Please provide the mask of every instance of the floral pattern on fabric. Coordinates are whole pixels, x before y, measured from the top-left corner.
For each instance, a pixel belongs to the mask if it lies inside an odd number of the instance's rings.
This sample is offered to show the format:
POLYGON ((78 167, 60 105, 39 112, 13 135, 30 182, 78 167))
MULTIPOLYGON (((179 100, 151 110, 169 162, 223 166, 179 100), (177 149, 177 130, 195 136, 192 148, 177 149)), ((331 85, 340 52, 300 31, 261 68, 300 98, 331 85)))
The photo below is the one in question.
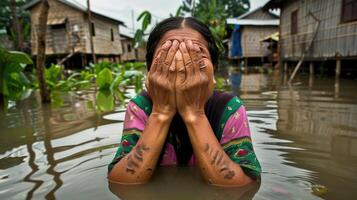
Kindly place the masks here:
POLYGON ((136 144, 139 139, 141 132, 140 130, 136 130, 132 129, 134 130, 124 131, 123 134, 121 141, 119 145, 116 153, 113 160, 112 161, 109 165, 108 168, 109 171, 113 168, 116 163, 117 163, 129 153, 136 144))
POLYGON ((259 161, 258 161, 254 151, 250 135, 250 133, 246 111, 244 105, 240 105, 235 111, 230 113, 229 119, 225 122, 221 139, 220 143, 221 143, 224 150, 230 158, 231 160, 240 165, 245 173, 252 178, 257 179, 260 175, 261 171, 261 167, 259 161))
POLYGON ((231 141, 223 146, 224 150, 231 160, 240 165, 242 169, 245 173, 247 175, 254 179, 257 179, 260 175, 261 171, 261 167, 254 152, 252 143, 249 137, 242 137, 244 138, 239 138, 231 141))

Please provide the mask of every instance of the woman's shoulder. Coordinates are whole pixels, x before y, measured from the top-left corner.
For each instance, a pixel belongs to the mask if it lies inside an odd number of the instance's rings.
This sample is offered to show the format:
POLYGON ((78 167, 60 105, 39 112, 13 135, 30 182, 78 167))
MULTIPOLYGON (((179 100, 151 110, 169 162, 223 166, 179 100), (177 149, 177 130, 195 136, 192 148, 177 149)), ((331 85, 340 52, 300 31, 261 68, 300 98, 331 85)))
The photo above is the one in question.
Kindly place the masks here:
POLYGON ((141 109, 148 115, 150 115, 152 110, 152 103, 151 99, 148 94, 144 89, 143 91, 138 94, 132 98, 131 97, 130 102, 134 103, 135 104, 141 109))
POLYGON ((222 132, 223 127, 220 125, 225 123, 229 117, 230 116, 236 111, 237 111, 242 104, 242 101, 234 94, 230 92, 220 91, 216 91, 215 89, 212 96, 211 96, 206 104, 205 109, 206 116, 207 116, 214 131, 218 139, 220 140, 222 132))
POLYGON ((236 95, 231 92, 214 90, 213 94, 207 103, 217 108, 217 107, 221 107, 221 109, 235 110, 234 109, 234 108, 238 109, 239 107, 243 105, 243 101, 236 95))

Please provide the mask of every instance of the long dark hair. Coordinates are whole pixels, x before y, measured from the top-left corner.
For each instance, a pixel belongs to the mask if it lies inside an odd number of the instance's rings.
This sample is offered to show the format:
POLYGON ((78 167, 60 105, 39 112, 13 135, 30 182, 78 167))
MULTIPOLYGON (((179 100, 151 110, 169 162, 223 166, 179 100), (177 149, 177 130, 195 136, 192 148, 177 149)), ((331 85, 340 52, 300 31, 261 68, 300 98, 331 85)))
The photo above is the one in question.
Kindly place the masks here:
POLYGON ((192 29, 200 33, 208 43, 208 48, 211 58, 212 63, 215 67, 218 61, 219 51, 217 47, 213 36, 209 28, 205 24, 194 18, 190 17, 171 17, 162 21, 158 24, 156 26, 152 31, 149 36, 146 49, 147 50, 146 57, 147 67, 149 72, 152 63, 155 50, 160 40, 164 34, 171 30, 183 28, 184 26, 192 29))

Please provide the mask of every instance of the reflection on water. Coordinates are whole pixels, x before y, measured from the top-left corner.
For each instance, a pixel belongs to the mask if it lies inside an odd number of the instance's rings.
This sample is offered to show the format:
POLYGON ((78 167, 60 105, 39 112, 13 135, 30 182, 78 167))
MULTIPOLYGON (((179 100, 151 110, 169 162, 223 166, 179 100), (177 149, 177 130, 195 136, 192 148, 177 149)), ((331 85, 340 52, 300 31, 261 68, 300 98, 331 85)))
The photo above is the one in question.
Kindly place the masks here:
POLYGON ((13 106, 6 112, 0 112, 0 199, 117 199, 288 199, 349 199, 357 195, 357 93, 356 80, 341 80, 337 82, 332 78, 316 79, 297 79, 298 83, 290 87, 284 85, 276 74, 269 75, 253 74, 242 75, 233 71, 228 75, 232 90, 244 100, 247 107, 256 152, 263 169, 262 179, 260 183, 237 189, 212 187, 203 182, 197 169, 188 167, 166 168, 159 168, 150 184, 139 186, 122 186, 108 183, 106 178, 107 164, 112 158, 120 139, 124 112, 123 108, 104 114, 98 114, 95 110, 94 94, 85 94, 79 99, 72 96, 67 96, 60 107, 41 105, 35 96, 13 106), (313 195, 311 187, 322 185, 328 187, 328 192, 320 196, 313 195))

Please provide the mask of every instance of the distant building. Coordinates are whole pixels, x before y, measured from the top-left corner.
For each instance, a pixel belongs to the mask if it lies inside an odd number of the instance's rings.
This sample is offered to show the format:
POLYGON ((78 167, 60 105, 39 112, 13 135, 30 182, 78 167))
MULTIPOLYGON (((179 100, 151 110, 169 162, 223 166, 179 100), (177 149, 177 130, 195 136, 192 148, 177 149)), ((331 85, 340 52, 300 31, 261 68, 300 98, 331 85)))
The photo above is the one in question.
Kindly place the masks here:
POLYGON ((134 48, 133 45, 133 39, 131 36, 121 33, 120 36, 121 37, 122 49, 121 61, 125 62, 126 61, 145 61, 146 50, 142 47, 134 48))
POLYGON ((357 51, 357 0, 295 0, 291 1, 283 0, 271 0, 264 6, 264 10, 280 8, 280 58, 287 68, 287 63, 296 62, 302 60, 310 63, 310 71, 313 70, 314 63, 329 61, 336 62, 336 75, 340 74, 341 60, 348 62, 356 67, 357 51))
MULTIPOLYGON (((112 18, 96 12, 91 11, 92 17, 91 31, 88 22, 87 8, 73 3, 66 0, 48 0, 50 6, 47 24, 48 26, 46 39, 47 43, 46 50, 46 55, 50 61, 58 61, 66 57, 70 57, 66 62, 66 66, 84 66, 92 61, 90 41, 90 33, 93 37, 93 42, 98 61, 105 60, 105 61, 120 62, 122 51, 122 46, 119 31, 119 25, 125 25, 122 21, 112 18)), ((39 17, 41 9, 41 0, 33 0, 23 7, 31 12, 31 41, 32 53, 35 57, 37 53, 37 36, 39 21, 39 17)))
POLYGON ((260 41, 278 31, 279 21, 279 16, 264 10, 260 7, 235 18, 227 18, 227 24, 233 24, 234 28, 229 44, 229 50, 228 57, 231 59, 243 59, 246 66, 251 65, 248 63, 262 63, 263 59, 269 57, 273 53, 268 49, 269 44, 260 41))

